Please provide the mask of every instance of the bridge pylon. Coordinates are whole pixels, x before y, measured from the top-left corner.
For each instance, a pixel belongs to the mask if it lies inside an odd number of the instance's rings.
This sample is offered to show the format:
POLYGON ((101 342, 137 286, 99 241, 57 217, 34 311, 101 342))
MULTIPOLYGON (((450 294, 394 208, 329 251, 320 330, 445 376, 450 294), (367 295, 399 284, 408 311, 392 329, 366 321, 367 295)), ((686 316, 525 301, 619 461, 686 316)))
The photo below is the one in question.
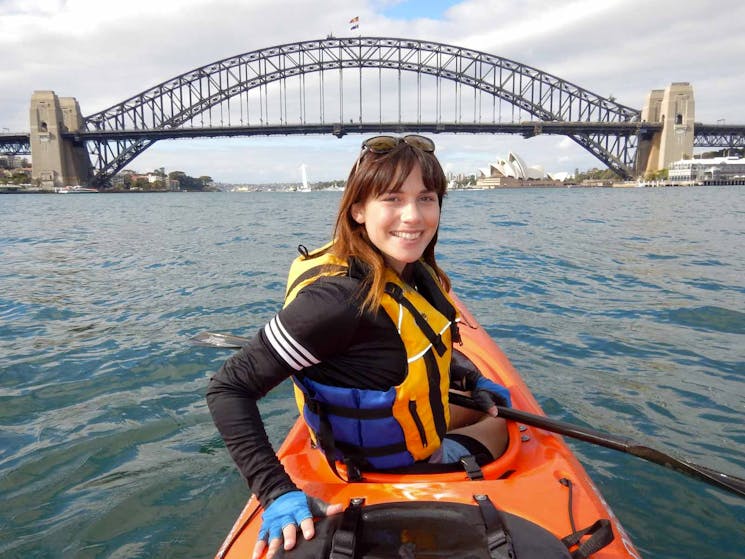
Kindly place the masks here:
POLYGON ((36 91, 32 94, 30 113, 30 142, 33 172, 32 179, 39 181, 42 188, 49 190, 68 185, 88 185, 92 175, 92 168, 89 156, 84 142, 77 144, 72 140, 61 137, 63 133, 74 132, 83 129, 83 118, 77 100, 71 97, 58 97, 54 91, 36 91))
POLYGON ((641 121, 646 122, 663 123, 663 129, 640 138, 637 150, 637 174, 642 175, 670 167, 672 162, 693 156, 695 103, 692 86, 687 82, 675 82, 663 90, 653 90, 649 93, 641 115, 641 121))

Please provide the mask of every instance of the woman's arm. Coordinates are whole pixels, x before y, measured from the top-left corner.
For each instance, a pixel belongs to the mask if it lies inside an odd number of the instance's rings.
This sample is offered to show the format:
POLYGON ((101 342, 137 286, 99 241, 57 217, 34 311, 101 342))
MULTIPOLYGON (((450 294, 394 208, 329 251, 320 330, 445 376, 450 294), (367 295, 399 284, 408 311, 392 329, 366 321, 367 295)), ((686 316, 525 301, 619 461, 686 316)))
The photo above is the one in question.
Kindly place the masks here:
POLYGON ((288 371, 270 362, 271 357, 262 346, 260 339, 257 335, 251 343, 228 359, 219 371, 210 381, 207 392, 207 402, 214 421, 234 461, 253 492, 264 507, 284 493, 297 489, 279 461, 268 439, 256 401, 289 376, 288 371))
POLYGON ((253 492, 265 507, 275 499, 283 494, 297 489, 279 461, 269 441, 256 402, 292 374, 304 374, 304 369, 344 353, 359 321, 359 315, 353 301, 352 292, 357 283, 339 277, 332 281, 319 280, 302 290, 293 302, 281 311, 242 349, 229 358, 210 381, 207 392, 207 402, 215 424, 223 438, 231 456, 253 492))

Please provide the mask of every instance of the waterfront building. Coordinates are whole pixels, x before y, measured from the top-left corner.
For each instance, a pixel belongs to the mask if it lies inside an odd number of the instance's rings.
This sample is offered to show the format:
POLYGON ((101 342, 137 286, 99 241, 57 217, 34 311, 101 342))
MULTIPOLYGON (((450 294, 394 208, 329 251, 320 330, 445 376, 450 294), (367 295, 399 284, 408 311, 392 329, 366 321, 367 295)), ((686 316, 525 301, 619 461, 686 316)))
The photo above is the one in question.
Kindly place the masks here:
POLYGON ((498 157, 495 162, 490 163, 489 167, 479 169, 480 178, 497 177, 503 177, 526 180, 531 179, 537 180, 544 178, 545 173, 542 167, 538 166, 528 166, 522 158, 513 152, 509 152, 507 158, 498 157))
POLYGON ((513 152, 509 152, 506 158, 499 157, 487 167, 479 169, 479 174, 474 188, 525 187, 544 186, 560 186, 565 175, 561 178, 547 174, 541 166, 535 165, 530 166, 518 155, 513 152))
POLYGON ((668 172, 668 182, 675 184, 711 184, 736 182, 745 180, 745 158, 733 157, 717 157, 704 159, 682 159, 672 163, 668 172))

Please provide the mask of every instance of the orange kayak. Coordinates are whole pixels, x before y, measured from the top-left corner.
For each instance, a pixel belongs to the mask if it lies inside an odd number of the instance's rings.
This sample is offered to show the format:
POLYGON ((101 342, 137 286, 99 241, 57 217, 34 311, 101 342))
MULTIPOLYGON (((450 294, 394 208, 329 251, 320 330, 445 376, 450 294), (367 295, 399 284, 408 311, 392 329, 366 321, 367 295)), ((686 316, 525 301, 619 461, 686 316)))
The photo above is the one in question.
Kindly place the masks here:
MULTIPOLYGON (((590 557, 597 559, 639 558, 637 551, 583 468, 560 436, 509 420, 508 425, 510 441, 506 452, 494 462, 481 466, 459 467, 456 471, 407 473, 364 472, 362 481, 347 483, 345 466, 338 464, 338 475, 333 472, 321 452, 312 448, 305 424, 298 419, 277 453, 285 468, 299 488, 330 503, 344 503, 345 513, 316 521, 316 538, 305 542, 300 535, 295 550, 277 554, 289 558, 405 558, 469 557, 531 559, 535 558, 590 557), (571 535, 567 542, 559 541, 571 535)), ((514 408, 542 415, 542 410, 509 360, 456 297, 464 322, 460 328, 463 345, 458 347, 485 375, 510 388, 514 408)), ((251 497, 215 556, 221 558, 250 558, 257 537, 263 512, 257 500, 251 497)))

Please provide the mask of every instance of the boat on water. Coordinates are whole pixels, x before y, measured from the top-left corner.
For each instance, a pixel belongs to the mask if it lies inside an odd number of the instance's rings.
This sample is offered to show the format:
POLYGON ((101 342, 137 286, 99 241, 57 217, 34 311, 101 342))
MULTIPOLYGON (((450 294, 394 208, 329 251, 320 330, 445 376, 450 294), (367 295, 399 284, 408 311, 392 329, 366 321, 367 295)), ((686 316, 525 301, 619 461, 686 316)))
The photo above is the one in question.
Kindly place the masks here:
MULTIPOLYGON (((619 522, 571 450, 559 435, 515 421, 508 421, 510 444, 503 455, 491 463, 479 465, 470 457, 464 457, 458 465, 419 464, 400 471, 363 471, 359 480, 349 481, 351 472, 339 461, 334 472, 320 451, 312 447, 306 426, 300 419, 292 427, 277 455, 299 488, 330 503, 343 503, 347 509, 341 514, 316 520, 316 536, 307 542, 300 534, 295 549, 277 553, 278 558, 378 558, 496 558, 533 559, 574 558, 615 559, 640 557, 619 522)), ((460 328, 462 345, 454 348, 487 376, 510 388, 514 409, 543 415, 539 405, 506 356, 456 297, 454 298, 464 318, 460 328)), ((250 557, 258 535, 263 510, 255 497, 250 498, 215 556, 220 559, 250 557)))
POLYGON ((100 191, 94 188, 85 187, 78 185, 74 185, 72 186, 67 186, 54 189, 56 193, 61 194, 76 194, 97 193, 100 191))

